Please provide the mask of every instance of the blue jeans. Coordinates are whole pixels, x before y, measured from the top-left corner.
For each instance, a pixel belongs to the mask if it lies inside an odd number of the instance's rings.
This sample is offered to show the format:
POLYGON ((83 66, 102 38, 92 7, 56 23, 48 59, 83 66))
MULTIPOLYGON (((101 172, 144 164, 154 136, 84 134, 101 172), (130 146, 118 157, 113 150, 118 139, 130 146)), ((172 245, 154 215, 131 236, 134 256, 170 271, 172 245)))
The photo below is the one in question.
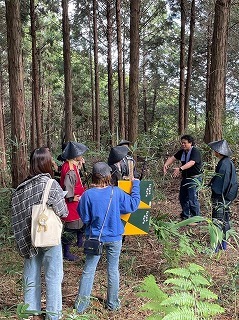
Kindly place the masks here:
MULTIPOLYGON (((119 288, 119 259, 122 245, 122 241, 109 242, 103 243, 106 250, 107 264, 107 275, 108 279, 106 307, 111 310, 117 310, 120 306, 120 301, 118 296, 119 288)), ((75 302, 75 308, 79 313, 83 313, 88 306, 89 306, 91 293, 93 285, 96 268, 100 258, 100 256, 86 254, 86 259, 83 271, 80 282, 79 288, 78 295, 75 302)))
POLYGON ((24 303, 29 305, 28 309, 33 310, 35 314, 41 314, 41 270, 42 266, 44 269, 46 288, 46 319, 54 320, 58 320, 61 316, 62 306, 62 291, 61 286, 63 278, 63 264, 62 249, 61 244, 53 247, 43 248, 38 248, 39 252, 36 256, 30 259, 25 259, 24 264, 24 303))
POLYGON ((181 217, 182 219, 186 219, 195 216, 199 216, 200 214, 200 205, 198 199, 197 190, 196 190, 198 185, 195 180, 199 182, 201 181, 201 178, 183 178, 181 182, 179 197, 180 202, 182 209, 181 217))

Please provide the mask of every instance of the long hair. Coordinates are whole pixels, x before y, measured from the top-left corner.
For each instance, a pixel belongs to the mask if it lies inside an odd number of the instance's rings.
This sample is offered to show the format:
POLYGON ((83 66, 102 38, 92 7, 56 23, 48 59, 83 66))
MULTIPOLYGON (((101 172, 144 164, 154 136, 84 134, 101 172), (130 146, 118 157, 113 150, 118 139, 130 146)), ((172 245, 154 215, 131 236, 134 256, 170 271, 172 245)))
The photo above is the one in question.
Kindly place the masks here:
POLYGON ((92 177, 92 187, 105 187, 111 185, 111 175, 104 177, 97 173, 97 174, 94 173, 92 177))
POLYGON ((52 158, 51 154, 48 148, 44 147, 34 149, 30 156, 30 176, 32 177, 39 174, 44 173, 49 173, 53 178, 52 158))

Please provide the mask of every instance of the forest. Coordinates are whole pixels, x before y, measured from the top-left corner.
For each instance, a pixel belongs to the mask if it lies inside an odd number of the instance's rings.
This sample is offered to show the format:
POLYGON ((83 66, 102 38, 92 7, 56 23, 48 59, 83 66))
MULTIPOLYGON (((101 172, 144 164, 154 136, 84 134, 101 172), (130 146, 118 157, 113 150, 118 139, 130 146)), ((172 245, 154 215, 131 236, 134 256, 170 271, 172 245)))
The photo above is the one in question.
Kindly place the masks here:
MULTIPOLYGON (((160 296, 150 275, 154 275, 160 288, 165 288, 165 270, 195 262, 193 272, 202 272, 195 265, 203 266, 209 274, 211 290, 218 295, 217 302, 225 311, 202 317, 196 310, 193 319, 205 319, 236 320, 239 313, 238 290, 239 286, 238 239, 239 226, 237 221, 238 201, 233 202, 232 211, 231 246, 225 253, 213 254, 209 249, 213 237, 217 236, 212 229, 210 195, 207 185, 216 164, 207 145, 211 141, 226 139, 233 150, 233 161, 238 169, 239 71, 239 9, 238 2, 229 0, 202 1, 190 0, 128 0, 80 0, 45 1, 37 0, 0 0, 0 134, 0 205, 1 209, 0 228, 1 258, 0 275, 5 281, 1 280, 0 309, 0 319, 28 318, 24 315, 24 306, 18 304, 22 301, 21 284, 22 261, 15 250, 11 227, 9 204, 12 191, 28 176, 29 154, 36 148, 47 145, 58 165, 57 157, 62 151, 62 144, 69 141, 84 143, 89 149, 86 154, 86 175, 90 173, 93 164, 97 161, 106 161, 111 147, 117 145, 122 138, 131 141, 131 150, 142 178, 154 182, 150 232, 147 236, 127 237, 121 266, 123 275, 122 286, 126 296, 122 313, 110 315, 103 310, 98 298, 95 306, 85 318, 112 319, 189 319, 155 317, 151 314, 157 311, 154 304, 141 308, 149 300, 160 296), (187 225, 177 225, 180 206, 178 200, 179 181, 163 175, 163 162, 180 147, 180 136, 191 133, 202 152, 204 164, 204 177, 199 191, 204 221, 194 229, 187 225), (137 292, 147 278, 149 287, 148 294, 139 297, 137 292), (144 262, 149 258, 150 266, 144 262)), ((72 311, 74 297, 70 288, 77 290, 75 280, 83 268, 81 263, 65 263, 66 277, 63 290, 64 305, 66 312, 64 319, 85 319, 72 311)), ((101 292, 104 285, 99 271, 96 291, 101 292)), ((105 267, 103 259, 101 270, 105 267)))

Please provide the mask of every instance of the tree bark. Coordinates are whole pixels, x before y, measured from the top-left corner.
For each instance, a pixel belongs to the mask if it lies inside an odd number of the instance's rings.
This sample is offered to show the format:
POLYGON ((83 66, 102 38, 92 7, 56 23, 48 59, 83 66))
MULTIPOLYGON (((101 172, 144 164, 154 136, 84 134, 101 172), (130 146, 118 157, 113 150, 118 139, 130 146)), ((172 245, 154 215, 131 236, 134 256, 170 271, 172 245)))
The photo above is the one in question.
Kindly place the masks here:
POLYGON ((91 12, 90 7, 88 1, 87 4, 88 19, 89 37, 89 58, 90 72, 91 90, 91 102, 92 124, 92 141, 96 141, 96 133, 95 114, 95 95, 94 76, 93 65, 92 60, 93 62, 92 51, 92 37, 91 28, 92 30, 91 21, 91 12))
MULTIPOLYGON (((36 132, 36 137, 32 134, 32 138, 37 141, 36 142, 36 146, 39 147, 43 145, 43 139, 42 132, 43 134, 42 119, 42 115, 40 105, 40 91, 39 68, 39 56, 37 51, 36 38, 36 19, 35 6, 35 2, 34 0, 30 0, 30 6, 31 28, 32 51, 32 109, 36 109, 32 113, 32 127, 37 126, 36 127, 36 131, 32 128, 34 133, 36 132)), ((34 142, 33 140, 31 145, 35 147, 35 140, 34 142)))
POLYGON ((179 107, 178 126, 178 130, 179 136, 183 134, 185 130, 184 115, 184 111, 185 91, 185 35, 186 15, 186 7, 185 0, 181 0, 180 2, 181 6, 181 33, 180 54, 180 78, 179 99, 179 107))
POLYGON ((7 169, 6 154, 5 139, 4 120, 4 111, 3 96, 2 85, 3 81, 2 74, 2 64, 0 60, 0 164, 1 162, 0 171, 0 186, 2 187, 6 187, 7 175, 7 169))
POLYGON ((231 0, 217 0, 215 4, 215 13, 213 33, 212 43, 211 60, 208 99, 206 105, 206 122, 204 140, 208 144, 210 141, 219 140, 222 138, 222 121, 223 113, 225 106, 226 72, 227 51, 228 39, 228 27, 229 23, 231 0))
POLYGON ((114 105, 113 84, 113 78, 112 57, 112 42, 113 22, 113 14, 112 1, 106 0, 107 12, 107 34, 108 50, 107 57, 108 77, 108 99, 109 119, 110 139, 110 145, 114 145, 114 129, 115 125, 114 116, 114 105))
POLYGON ((138 136, 138 101, 139 87, 138 89, 139 81, 139 40, 140 42, 139 33, 139 29, 140 7, 140 0, 131 0, 130 3, 130 62, 129 85, 129 97, 128 130, 128 137, 131 142, 135 142, 138 136))
POLYGON ((146 55, 144 51, 143 53, 143 64, 142 68, 143 80, 143 105, 144 123, 144 132, 147 133, 148 131, 148 115, 147 98, 147 84, 145 70, 146 59, 146 55))
POLYGON ((97 1, 93 0, 93 22, 94 42, 94 61, 95 81, 95 114, 96 134, 96 139, 97 147, 99 150, 100 146, 100 107, 99 88, 99 75, 98 56, 98 40, 97 21, 97 1))
POLYGON ((21 30, 20 7, 20 0, 5 0, 6 8, 7 35, 8 51, 8 61, 9 83, 10 104, 12 117, 11 126, 12 152, 11 166, 12 180, 12 185, 14 189, 27 177, 27 163, 26 140, 25 112, 24 97, 23 73, 22 54, 22 46, 21 41, 22 37, 21 30))
POLYGON ((122 40, 121 36, 122 32, 121 23, 121 0, 116 0, 116 13, 117 33, 117 38, 118 58, 118 83, 119 103, 119 134, 121 139, 125 139, 125 114, 124 95, 124 88, 123 67, 123 61, 122 44, 122 40))
POLYGON ((190 28, 189 47, 188 51, 187 70, 186 86, 185 91, 185 96, 184 115, 184 121, 185 131, 187 130, 188 126, 189 110, 190 90, 192 71, 193 52, 194 40, 195 20, 195 0, 192 0, 191 7, 191 11, 190 28))
POLYGON ((66 142, 72 140, 73 136, 73 122, 72 99, 72 74, 71 65, 70 42, 70 30, 68 12, 68 0, 62 0, 62 16, 63 14, 62 21, 63 43, 64 68, 65 91, 65 103, 64 101, 65 109, 65 140, 66 142))

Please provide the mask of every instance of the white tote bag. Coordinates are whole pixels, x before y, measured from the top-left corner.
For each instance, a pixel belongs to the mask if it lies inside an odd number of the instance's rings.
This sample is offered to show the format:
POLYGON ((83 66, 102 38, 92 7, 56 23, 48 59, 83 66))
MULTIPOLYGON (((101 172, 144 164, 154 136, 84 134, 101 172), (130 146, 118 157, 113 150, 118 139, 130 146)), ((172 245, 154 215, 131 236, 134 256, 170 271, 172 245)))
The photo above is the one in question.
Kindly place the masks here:
POLYGON ((42 197, 42 203, 37 205, 33 205, 32 210, 31 234, 32 245, 35 247, 49 247, 59 245, 61 242, 61 238, 62 230, 63 226, 60 218, 55 213, 52 208, 47 206, 46 203, 48 199, 49 192, 54 179, 49 179, 47 183, 44 191, 42 197))

